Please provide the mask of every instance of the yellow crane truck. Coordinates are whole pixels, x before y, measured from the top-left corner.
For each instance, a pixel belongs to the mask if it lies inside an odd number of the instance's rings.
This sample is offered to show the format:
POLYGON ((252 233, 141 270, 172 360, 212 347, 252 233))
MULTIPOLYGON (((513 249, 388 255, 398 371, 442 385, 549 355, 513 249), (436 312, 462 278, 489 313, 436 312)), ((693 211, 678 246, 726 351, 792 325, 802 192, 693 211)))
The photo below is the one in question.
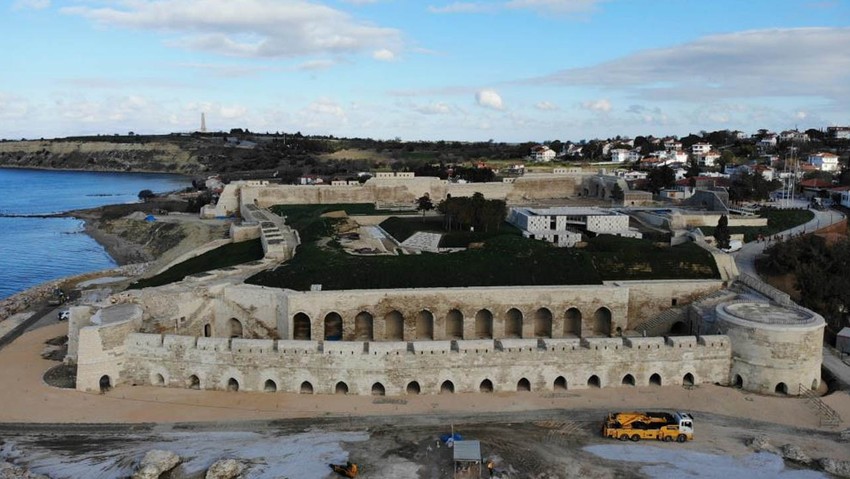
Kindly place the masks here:
POLYGON ((684 442, 693 439, 693 418, 690 414, 682 412, 669 413, 663 412, 618 412, 609 414, 606 419, 602 431, 603 437, 625 440, 638 441, 642 439, 653 439, 667 442, 671 441, 684 442))

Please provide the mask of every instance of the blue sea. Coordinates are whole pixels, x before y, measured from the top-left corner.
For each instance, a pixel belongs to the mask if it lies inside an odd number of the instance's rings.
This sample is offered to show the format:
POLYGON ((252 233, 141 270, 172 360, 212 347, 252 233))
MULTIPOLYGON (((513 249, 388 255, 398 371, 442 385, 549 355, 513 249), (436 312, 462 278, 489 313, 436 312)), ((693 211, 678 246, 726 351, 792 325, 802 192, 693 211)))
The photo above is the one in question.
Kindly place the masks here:
POLYGON ((67 276, 114 267, 115 263, 102 247, 83 232, 83 222, 73 218, 35 218, 9 217, 4 215, 43 215, 112 204, 137 202, 139 191, 149 189, 157 193, 179 190, 191 185, 191 180, 185 176, 163 174, 56 171, 0 168, 0 216, 0 243, 0 300, 43 282, 67 276))

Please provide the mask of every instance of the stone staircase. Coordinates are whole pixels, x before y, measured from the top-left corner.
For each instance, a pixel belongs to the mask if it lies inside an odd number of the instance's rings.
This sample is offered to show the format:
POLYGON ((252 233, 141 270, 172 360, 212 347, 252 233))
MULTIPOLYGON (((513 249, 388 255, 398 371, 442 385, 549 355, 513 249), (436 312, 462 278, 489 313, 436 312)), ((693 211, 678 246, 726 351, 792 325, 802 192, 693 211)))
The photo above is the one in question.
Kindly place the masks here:
POLYGON ((668 334, 673 325, 677 322, 682 321, 688 322, 687 313, 687 307, 674 307, 664 311, 657 316, 641 324, 636 330, 646 336, 660 336, 668 334))
POLYGON ((799 384, 799 395, 806 399, 807 404, 811 407, 818 416, 822 427, 838 427, 841 423, 841 417, 836 411, 822 401, 821 398, 812 391, 801 384, 799 384))
POLYGON ((635 329, 647 336, 656 336, 667 335, 674 324, 679 321, 684 321, 689 327, 689 334, 712 334, 712 332, 699 330, 692 323, 690 318, 695 316, 701 318, 704 323, 712 323, 715 315, 714 306, 735 296, 737 294, 726 289, 722 289, 698 298, 689 305, 671 308, 662 312, 657 316, 643 323, 635 329), (699 311, 696 315, 690 314, 692 310, 699 311))

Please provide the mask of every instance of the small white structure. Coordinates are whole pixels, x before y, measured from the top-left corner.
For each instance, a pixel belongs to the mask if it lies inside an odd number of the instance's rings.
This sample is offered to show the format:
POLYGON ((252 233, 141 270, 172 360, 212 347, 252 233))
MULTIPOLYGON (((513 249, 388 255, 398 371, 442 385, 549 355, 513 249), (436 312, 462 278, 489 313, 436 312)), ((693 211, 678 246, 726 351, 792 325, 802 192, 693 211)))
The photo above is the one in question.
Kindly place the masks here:
POLYGON ((822 171, 838 171, 838 156, 832 153, 824 152, 813 154, 808 157, 808 163, 822 171))
POLYGON ((711 143, 694 143, 691 148, 691 152, 695 155, 703 155, 711 151, 711 143))
POLYGON ((630 154, 629 150, 623 149, 614 149, 610 150, 611 160, 613 162, 621 163, 629 160, 629 154, 630 154))
POLYGON ((531 157, 533 161, 540 162, 549 162, 553 160, 556 156, 556 152, 552 150, 547 146, 542 145, 534 147, 531 151, 531 157))
POLYGON ((715 166, 716 162, 721 156, 717 151, 712 150, 708 152, 699 156, 699 166, 711 167, 715 166))
POLYGON ((522 230, 524 236, 533 239, 540 239, 551 242, 560 247, 571 247, 581 241, 581 234, 578 228, 597 234, 608 234, 636 238, 642 238, 641 232, 629 228, 629 216, 615 211, 597 208, 575 207, 532 208, 514 207, 509 210, 507 221, 522 230))
POLYGON ((827 127, 827 131, 828 135, 835 139, 850 139, 850 127, 846 126, 830 126, 832 127, 827 127))

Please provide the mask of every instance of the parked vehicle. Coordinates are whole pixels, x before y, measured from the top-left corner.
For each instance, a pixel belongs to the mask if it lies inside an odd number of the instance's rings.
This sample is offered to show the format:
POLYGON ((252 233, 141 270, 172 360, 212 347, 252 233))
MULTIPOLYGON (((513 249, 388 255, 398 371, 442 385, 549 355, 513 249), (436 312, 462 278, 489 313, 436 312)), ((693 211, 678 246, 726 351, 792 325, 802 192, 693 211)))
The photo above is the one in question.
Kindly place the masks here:
POLYGON ((683 442, 693 439, 693 418, 690 414, 682 412, 669 413, 663 412, 618 412, 609 414, 603 426, 602 433, 604 437, 622 440, 638 441, 642 439, 653 439, 668 442, 672 441, 683 442))
POLYGON ((58 312, 58 320, 61 321, 67 321, 70 317, 70 311, 68 310, 63 310, 58 312))

